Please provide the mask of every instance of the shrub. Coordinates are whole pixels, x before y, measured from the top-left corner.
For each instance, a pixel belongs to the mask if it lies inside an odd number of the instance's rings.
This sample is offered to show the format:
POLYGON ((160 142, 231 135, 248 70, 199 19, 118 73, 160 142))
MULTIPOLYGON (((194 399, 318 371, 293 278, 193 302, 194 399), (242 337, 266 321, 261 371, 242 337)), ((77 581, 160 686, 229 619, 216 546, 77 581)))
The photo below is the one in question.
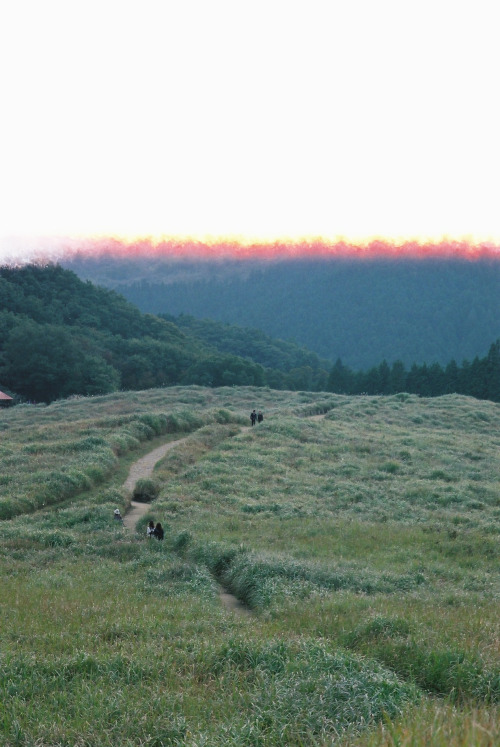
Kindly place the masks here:
POLYGON ((346 729, 365 728, 386 716, 395 717, 408 705, 419 701, 419 693, 415 687, 401 682, 392 674, 375 663, 364 661, 344 652, 329 649, 328 644, 306 640, 295 643, 276 641, 261 644, 231 638, 218 650, 205 654, 201 665, 206 671, 207 678, 239 682, 242 674, 251 693, 252 713, 244 707, 231 725, 232 738, 224 743, 261 745, 280 744, 333 744, 346 729))
POLYGON ((168 429, 168 417, 164 414, 157 414, 147 413, 140 416, 140 421, 149 427, 157 436, 167 433, 168 429))
POLYGON ((189 531, 185 530, 179 534, 173 543, 173 547, 174 551, 180 553, 178 554, 183 554, 191 543, 192 541, 192 536, 189 531))
POLYGON ((158 497, 161 488, 155 480, 147 478, 142 478, 137 481, 133 491, 133 499, 138 502, 148 503, 154 500, 158 497))

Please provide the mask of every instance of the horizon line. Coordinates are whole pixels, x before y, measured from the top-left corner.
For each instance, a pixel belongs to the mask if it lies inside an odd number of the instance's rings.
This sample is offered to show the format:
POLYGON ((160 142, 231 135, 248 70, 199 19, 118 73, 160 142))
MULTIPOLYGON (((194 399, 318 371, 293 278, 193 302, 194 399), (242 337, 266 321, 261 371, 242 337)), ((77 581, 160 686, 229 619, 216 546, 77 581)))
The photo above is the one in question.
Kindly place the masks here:
POLYGON ((96 259, 107 256, 116 259, 145 259, 149 258, 192 261, 243 260, 330 259, 341 258, 364 259, 466 259, 472 261, 482 259, 500 260, 500 244, 489 240, 477 240, 467 237, 457 239, 445 237, 437 240, 427 239, 389 239, 378 237, 357 240, 340 237, 331 240, 320 237, 261 239, 246 239, 239 237, 211 237, 203 238, 167 236, 158 237, 144 236, 94 235, 96 236, 39 237, 22 241, 23 249, 19 246, 19 238, 13 241, 11 256, 6 255, 0 262, 22 264, 50 262, 65 259, 96 259))

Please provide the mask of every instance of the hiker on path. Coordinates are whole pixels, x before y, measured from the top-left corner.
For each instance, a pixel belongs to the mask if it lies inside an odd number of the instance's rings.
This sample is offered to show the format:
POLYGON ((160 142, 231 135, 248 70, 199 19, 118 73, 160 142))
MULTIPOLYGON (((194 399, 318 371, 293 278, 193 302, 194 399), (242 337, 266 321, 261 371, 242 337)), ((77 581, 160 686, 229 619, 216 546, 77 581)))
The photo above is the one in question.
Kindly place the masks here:
POLYGON ((257 417, 258 423, 261 423, 263 420, 263 414, 260 410, 257 417))
POLYGON ((251 425, 254 426, 257 418, 257 414, 255 408, 251 413, 250 417, 251 421, 251 425))
POLYGON ((154 536, 155 529, 155 525, 153 521, 149 521, 147 528, 147 536, 149 539, 153 536, 154 536))
POLYGON ((154 532, 154 536, 159 540, 163 540, 164 538, 164 531, 162 526, 160 522, 158 522, 155 527, 154 532))

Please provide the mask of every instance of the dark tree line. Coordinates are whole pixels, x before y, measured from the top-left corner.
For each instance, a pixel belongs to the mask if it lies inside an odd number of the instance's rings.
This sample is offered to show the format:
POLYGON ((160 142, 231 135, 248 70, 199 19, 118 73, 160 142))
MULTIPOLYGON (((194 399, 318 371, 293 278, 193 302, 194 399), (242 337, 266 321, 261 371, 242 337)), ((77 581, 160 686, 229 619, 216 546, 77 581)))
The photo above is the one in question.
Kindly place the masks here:
POLYGON ((141 312, 117 293, 80 280, 75 274, 56 265, 40 266, 31 265, 21 268, 0 268, 0 390, 24 398, 48 402, 75 394, 89 395, 183 384, 214 386, 267 386, 274 389, 335 392, 349 394, 390 394, 404 391, 425 396, 435 396, 454 392, 500 402, 500 340, 492 344, 486 357, 463 362, 460 367, 453 360, 444 367, 438 363, 413 365, 408 371, 400 360, 390 365, 385 361, 369 370, 355 372, 338 360, 333 367, 313 353, 295 344, 272 338, 259 331, 187 316, 161 318, 141 312))
POLYGON ((470 362, 465 360, 460 367, 453 359, 444 367, 438 363, 418 365, 414 363, 408 371, 400 360, 389 366, 385 359, 381 364, 366 371, 354 372, 338 359, 330 371, 327 386, 328 391, 345 394, 393 394, 401 392, 415 393, 421 396, 432 397, 453 393, 467 395, 500 403, 500 339, 490 346, 488 354, 483 358, 476 357, 470 362))

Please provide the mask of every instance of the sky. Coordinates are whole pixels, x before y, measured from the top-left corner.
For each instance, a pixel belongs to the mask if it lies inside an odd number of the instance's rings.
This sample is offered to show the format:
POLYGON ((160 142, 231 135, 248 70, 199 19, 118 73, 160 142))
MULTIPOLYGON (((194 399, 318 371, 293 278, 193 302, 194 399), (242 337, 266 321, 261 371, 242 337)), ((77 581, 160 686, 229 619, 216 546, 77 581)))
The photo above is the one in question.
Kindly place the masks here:
POLYGON ((498 6, 494 0, 252 0, 0 0, 0 260, 24 259, 38 252, 114 244, 169 247, 180 240, 187 248, 200 241, 211 247, 274 242, 365 245, 375 239, 404 247, 410 242, 459 242, 460 246, 500 247, 500 138, 498 6))

